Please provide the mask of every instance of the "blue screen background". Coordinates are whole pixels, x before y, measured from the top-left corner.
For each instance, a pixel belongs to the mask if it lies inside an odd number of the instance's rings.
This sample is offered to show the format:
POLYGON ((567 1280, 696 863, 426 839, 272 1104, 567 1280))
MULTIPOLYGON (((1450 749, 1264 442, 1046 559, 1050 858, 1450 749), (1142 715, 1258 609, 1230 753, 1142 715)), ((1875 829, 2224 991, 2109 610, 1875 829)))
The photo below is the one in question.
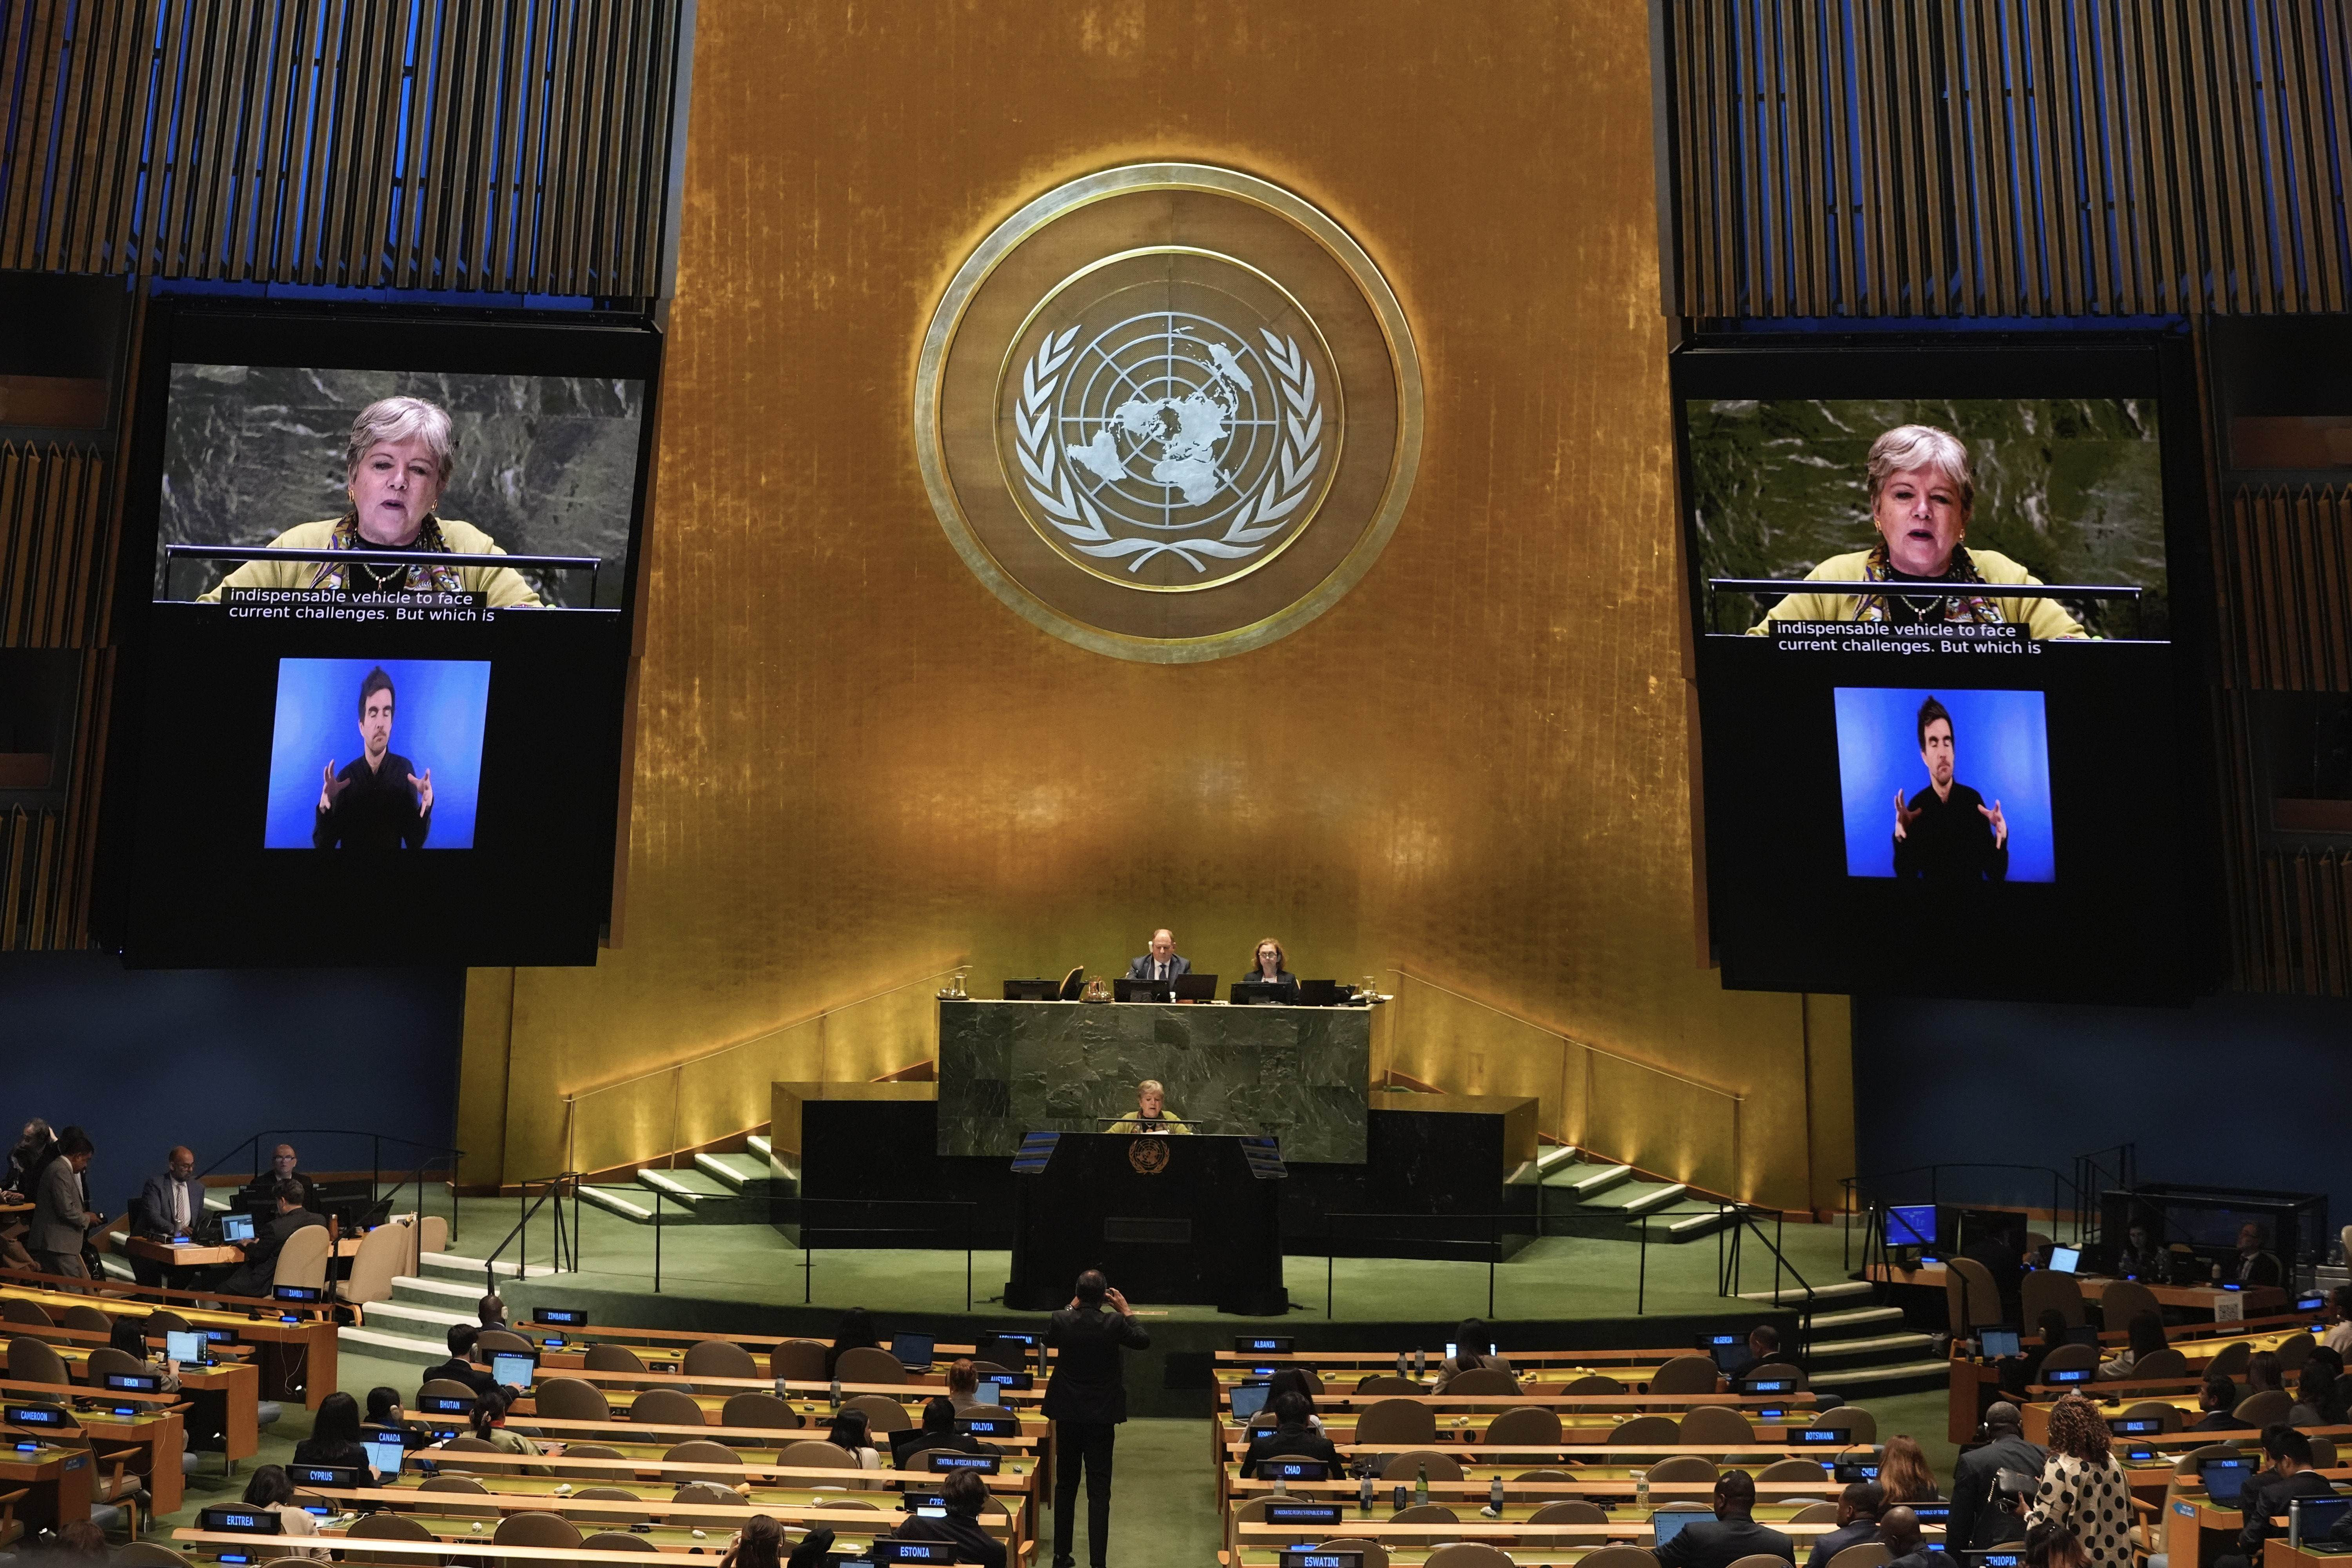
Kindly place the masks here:
POLYGON ((1898 788, 1907 799, 1930 784, 1915 725, 1919 706, 1932 694, 1951 714, 1956 742, 1956 781, 1976 789, 1988 804, 1999 801, 2009 826, 2010 881, 2053 882, 2055 871, 2044 697, 2040 691, 1862 688, 1839 688, 1834 693, 1843 814, 1848 876, 1893 878, 1893 801, 1898 788))
POLYGON ((323 767, 331 759, 338 772, 362 753, 357 706, 361 682, 380 664, 394 681, 394 709, 390 750, 409 759, 416 772, 431 771, 435 802, 427 849, 461 849, 473 847, 490 668, 488 661, 280 658, 264 847, 310 849, 323 767))

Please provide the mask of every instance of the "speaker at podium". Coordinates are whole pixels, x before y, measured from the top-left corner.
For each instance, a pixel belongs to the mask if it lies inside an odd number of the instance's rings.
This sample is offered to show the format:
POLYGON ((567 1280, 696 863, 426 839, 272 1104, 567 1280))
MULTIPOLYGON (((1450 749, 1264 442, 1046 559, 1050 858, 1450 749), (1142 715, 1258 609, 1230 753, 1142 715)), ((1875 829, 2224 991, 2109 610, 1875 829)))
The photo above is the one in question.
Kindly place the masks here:
POLYGON ((1265 1316, 1286 1311, 1279 1226, 1280 1181, 1286 1176, 1276 1138, 1032 1131, 1014 1160, 1013 1245, 1004 1304, 1014 1310, 1054 1310, 1067 1303, 1078 1273, 1097 1268, 1134 1303, 1211 1304, 1223 1312, 1265 1316))

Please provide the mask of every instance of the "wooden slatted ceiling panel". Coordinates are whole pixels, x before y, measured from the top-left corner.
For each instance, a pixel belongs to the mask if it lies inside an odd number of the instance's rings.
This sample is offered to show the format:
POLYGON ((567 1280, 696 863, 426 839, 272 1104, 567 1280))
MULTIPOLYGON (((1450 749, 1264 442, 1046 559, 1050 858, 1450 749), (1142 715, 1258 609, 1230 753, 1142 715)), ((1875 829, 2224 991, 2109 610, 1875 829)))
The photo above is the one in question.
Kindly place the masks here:
POLYGON ((649 296, 659 279, 681 0, 0 0, 0 267, 242 281, 603 296, 649 296))
POLYGON ((2003 316, 2345 310, 2348 295, 2347 213, 2339 188, 2352 170, 2352 29, 2344 0, 1668 0, 1679 312, 1695 317, 2003 316))

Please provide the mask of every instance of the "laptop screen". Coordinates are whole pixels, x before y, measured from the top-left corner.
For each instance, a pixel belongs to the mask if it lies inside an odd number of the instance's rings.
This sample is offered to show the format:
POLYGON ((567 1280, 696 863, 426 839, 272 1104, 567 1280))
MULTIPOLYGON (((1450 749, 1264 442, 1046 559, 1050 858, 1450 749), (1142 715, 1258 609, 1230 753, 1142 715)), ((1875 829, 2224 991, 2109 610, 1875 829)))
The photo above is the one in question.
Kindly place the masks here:
POLYGON ((1002 1385, 984 1378, 980 1380, 972 1392, 972 1399, 977 1403, 1001 1405, 1002 1385))
POLYGON ((199 1363, 205 1359, 208 1343, 201 1333, 192 1331, 167 1331, 165 1334, 167 1359, 187 1364, 199 1363))
POLYGON ((1234 1418, 1238 1422, 1246 1423, 1265 1406, 1270 1386, 1265 1384, 1244 1384, 1234 1386, 1231 1395, 1234 1418))
POLYGON ((2068 1247, 2053 1247, 2048 1268, 2053 1271, 2074 1273, 2078 1271, 2081 1259, 2080 1248, 2068 1247))
POLYGON ((1713 1357, 1718 1369, 1727 1373, 1737 1368, 1746 1361, 1746 1335, 1735 1333, 1717 1333, 1699 1336, 1699 1348, 1713 1357))
POLYGON ((2207 1460, 2199 1468, 2210 1497, 2216 1504, 2234 1504, 2240 1501, 2242 1491, 2250 1471, 2246 1460, 2207 1460))
POLYGON ((1653 1549, 1664 1545, 1689 1525, 1700 1522, 1716 1522, 1717 1516, 1709 1510, 1662 1510, 1652 1513, 1651 1520, 1654 1533, 1653 1549))
POLYGON ((1985 1329, 1980 1333, 1981 1353, 1987 1360, 2018 1356, 2021 1352, 2021 1332, 2013 1329, 1985 1329))
POLYGON ((2348 1510, 2352 1510, 2352 1497, 2311 1497, 2290 1500, 2290 1536, 2297 1542, 2327 1539, 2348 1510))
POLYGON ((253 1241, 256 1234, 254 1217, 249 1214, 231 1213, 223 1215, 221 1223, 222 1240, 226 1243, 236 1244, 253 1241))
POLYGON ((912 1369, 928 1368, 933 1360, 935 1336, 921 1333, 899 1332, 893 1335, 890 1349, 893 1355, 903 1366, 912 1369))
POLYGON ((1937 1210, 1934 1205, 1890 1206, 1885 1212, 1885 1242, 1890 1247, 1931 1247, 1937 1242, 1937 1210))
POLYGON ((494 1379, 499 1384, 522 1389, 530 1388, 533 1380, 536 1358, 527 1352, 498 1352, 492 1355, 491 1369, 494 1379))

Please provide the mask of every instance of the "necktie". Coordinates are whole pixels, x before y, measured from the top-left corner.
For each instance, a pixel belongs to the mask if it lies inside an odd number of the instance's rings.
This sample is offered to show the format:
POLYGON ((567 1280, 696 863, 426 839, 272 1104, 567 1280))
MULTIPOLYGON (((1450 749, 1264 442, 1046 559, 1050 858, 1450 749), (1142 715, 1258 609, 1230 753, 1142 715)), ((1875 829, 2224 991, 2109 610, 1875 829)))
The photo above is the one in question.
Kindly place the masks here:
POLYGON ((175 1180, 172 1184, 173 1193, 174 1222, 175 1233, 185 1231, 188 1226, 186 1191, 184 1184, 175 1180))

